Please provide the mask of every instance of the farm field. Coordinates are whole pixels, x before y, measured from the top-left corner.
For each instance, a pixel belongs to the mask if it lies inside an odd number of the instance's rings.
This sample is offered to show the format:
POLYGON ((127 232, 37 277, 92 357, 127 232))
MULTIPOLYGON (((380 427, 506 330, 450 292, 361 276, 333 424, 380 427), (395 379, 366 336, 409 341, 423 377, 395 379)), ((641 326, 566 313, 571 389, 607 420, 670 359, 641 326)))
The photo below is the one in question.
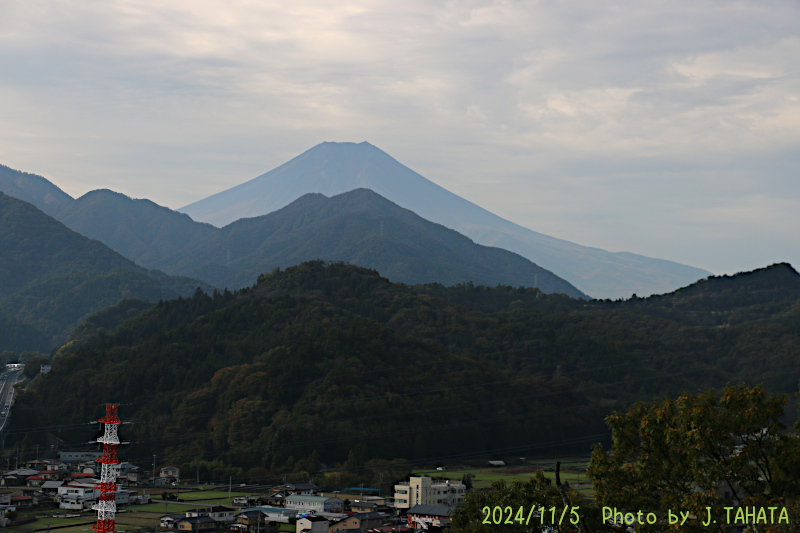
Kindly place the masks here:
MULTIPOLYGON (((233 498, 250 494, 232 491, 229 496, 228 490, 189 490, 179 493, 174 490, 149 490, 153 503, 142 505, 129 505, 121 506, 116 515, 116 531, 134 531, 143 529, 156 530, 160 525, 160 517, 165 514, 178 514, 194 508, 215 505, 232 505, 233 498), (167 501, 161 500, 162 492, 174 493, 184 502, 167 501)), ((6 533, 31 533, 35 531, 47 531, 49 526, 52 533, 91 533, 90 527, 94 524, 95 513, 84 511, 80 517, 70 518, 53 518, 54 514, 64 513, 63 510, 52 509, 35 513, 38 520, 2 529, 6 533), (74 527, 64 527, 74 525, 74 527)))
POLYGON ((535 459, 527 460, 524 464, 501 467, 455 467, 442 470, 433 469, 427 470, 414 470, 412 475, 455 480, 461 480, 467 473, 473 476, 473 488, 483 488, 491 486, 495 481, 502 480, 509 484, 515 481, 525 481, 530 478, 532 474, 539 470, 543 470, 545 477, 555 480, 555 469, 557 461, 561 461, 561 482, 568 482, 572 488, 587 496, 591 493, 591 483, 585 473, 589 458, 588 456, 553 459, 535 459))

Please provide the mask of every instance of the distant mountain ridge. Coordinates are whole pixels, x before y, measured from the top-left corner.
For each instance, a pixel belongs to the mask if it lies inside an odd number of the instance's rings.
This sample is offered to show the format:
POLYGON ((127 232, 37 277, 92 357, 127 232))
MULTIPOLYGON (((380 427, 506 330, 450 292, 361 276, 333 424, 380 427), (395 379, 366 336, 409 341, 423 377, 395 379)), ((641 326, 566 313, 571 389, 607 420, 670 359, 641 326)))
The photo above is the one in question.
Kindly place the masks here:
POLYGON ((18 171, 0 164, 0 191, 10 196, 23 200, 36 206, 52 217, 72 202, 73 198, 42 176, 18 171))
MULTIPOLYGON (((349 262, 376 269, 393 280, 408 283, 464 283, 538 286, 545 293, 558 292, 581 298, 587 297, 572 285, 520 256, 505 250, 477 245, 462 235, 441 225, 432 223, 368 190, 353 191, 336 199, 317 194, 298 199, 293 208, 261 217, 240 220, 222 229, 192 220, 189 216, 158 205, 148 200, 135 200, 117 192, 101 189, 87 193, 76 200, 67 199, 55 217, 73 230, 101 242, 144 267, 203 280, 212 285, 236 289, 250 285, 263 272, 317 258, 349 262)), ((16 180, 24 183, 30 176, 19 174, 16 180)))
POLYGON ((211 286, 197 280, 175 277, 142 268, 101 243, 75 232, 29 203, 0 192, 0 302, 0 350, 9 349, 17 351, 50 349, 64 339, 82 319, 125 298, 140 298, 152 301, 193 294, 198 286, 211 291, 211 286))
POLYGON ((562 293, 579 298, 587 297, 569 283, 522 257, 506 250, 478 245, 454 230, 430 222, 367 189, 358 189, 329 198, 321 194, 307 194, 282 209, 264 216, 239 220, 154 263, 154 267, 171 273, 204 279, 215 285, 237 289, 247 286, 262 273, 318 258, 333 261, 344 261, 374 269, 392 280, 409 284, 437 282, 446 285, 471 282, 484 285, 536 286, 546 293, 562 293))
POLYGON ((192 244, 196 241, 218 231, 213 225, 195 222, 187 215, 174 211, 145 199, 132 199, 122 194, 105 189, 99 189, 87 193, 64 207, 57 215, 58 219, 72 229, 90 238, 99 240, 126 257, 147 268, 153 268, 163 257, 192 244))
POLYGON ((263 215, 285 206, 306 193, 319 193, 332 196, 358 188, 367 188, 426 219, 453 229, 484 245, 498 247, 517 253, 568 281, 584 292, 596 298, 628 298, 633 293, 644 295, 669 292, 710 275, 708 271, 668 261, 625 252, 615 253, 574 243, 535 232, 506 220, 450 192, 408 168, 378 148, 366 142, 357 144, 325 142, 316 146, 274 169, 254 179, 178 209, 197 220, 223 226, 238 219, 263 215))

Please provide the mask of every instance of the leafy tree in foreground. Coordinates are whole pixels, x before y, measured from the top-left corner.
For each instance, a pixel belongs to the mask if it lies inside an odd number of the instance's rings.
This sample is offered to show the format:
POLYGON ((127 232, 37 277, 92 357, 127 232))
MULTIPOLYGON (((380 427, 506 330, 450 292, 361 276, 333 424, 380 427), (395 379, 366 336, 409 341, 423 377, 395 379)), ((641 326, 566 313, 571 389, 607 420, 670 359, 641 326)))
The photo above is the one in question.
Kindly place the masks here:
POLYGON ((613 432, 613 448, 608 452, 598 445, 593 452, 588 471, 596 493, 596 504, 627 512, 653 512, 659 520, 657 524, 636 526, 642 531, 713 531, 724 531, 728 522, 735 519, 737 510, 727 511, 724 507, 778 508, 773 517, 766 511, 768 518, 757 525, 760 532, 790 530, 778 513, 787 507, 791 524, 800 517, 791 514, 800 491, 798 475, 800 471, 800 445, 796 437, 788 434, 781 421, 786 400, 782 395, 767 395, 763 388, 740 386, 725 388, 719 398, 713 391, 637 404, 626 413, 614 413, 606 419, 613 432), (667 524, 670 510, 675 516, 680 511, 692 513, 685 523, 667 524))
MULTIPOLYGON (((463 504, 454 511, 452 518, 452 530, 459 533, 490 533, 499 531, 520 532, 545 531, 544 526, 552 524, 550 509, 555 507, 558 511, 554 521, 558 522, 563 508, 562 498, 555 486, 539 470, 526 482, 516 481, 510 485, 501 480, 493 483, 491 490, 474 490, 467 493, 463 504), (543 506, 547 511, 542 518, 538 512, 543 506), (530 515, 531 509, 535 509, 530 515)), ((569 509, 563 521, 564 526, 563 531, 577 531, 577 528, 569 524, 570 517, 577 523, 576 514, 570 516, 569 509)))

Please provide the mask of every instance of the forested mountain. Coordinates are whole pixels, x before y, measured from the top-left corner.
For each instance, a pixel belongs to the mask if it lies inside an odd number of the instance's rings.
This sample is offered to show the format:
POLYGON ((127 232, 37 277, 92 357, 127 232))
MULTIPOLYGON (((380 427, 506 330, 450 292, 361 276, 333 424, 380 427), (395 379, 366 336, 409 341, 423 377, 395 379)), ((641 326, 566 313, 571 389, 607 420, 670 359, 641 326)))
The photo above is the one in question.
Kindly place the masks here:
POLYGON ((564 293, 574 297, 586 297, 570 284, 518 255, 505 250, 477 245, 459 233, 428 221, 366 189, 359 189, 330 198, 317 194, 306 195, 279 211, 260 217, 239 220, 154 263, 155 267, 171 273, 203 279, 217 286, 237 289, 252 284, 259 274, 277 268, 283 268, 316 258, 335 261, 344 261, 378 270, 392 280, 411 284, 437 282, 447 285, 468 282, 487 285, 506 284, 538 287, 545 293, 564 293))
MULTIPOLYGON (((54 216, 75 232, 99 241, 143 267, 196 278, 217 286, 238 289, 252 284, 259 274, 277 267, 285 267, 316 258, 347 261, 379 270, 393 280, 408 283, 436 282, 450 284, 471 281, 477 284, 503 284, 537 286, 547 293, 560 292, 576 297, 587 297, 571 284, 516 254, 500 249, 478 245, 454 231, 428 221, 363 188, 329 199, 321 195, 309 195, 268 216, 240 220, 222 229, 194 221, 186 215, 158 205, 148 200, 136 200, 109 190, 92 191, 74 201, 69 197, 54 216)), ((25 183, 24 176, 48 183, 42 177, 23 175, 16 180, 25 183)))
POLYGON ((95 317, 71 346, 61 352, 51 373, 38 377, 16 403, 13 434, 21 436, 28 431, 60 431, 57 436, 79 443, 87 435, 58 428, 96 418, 98 405, 111 400, 123 403, 130 460, 146 458, 157 448, 160 458, 212 477, 223 471, 254 476, 321 468, 353 457, 422 460, 461 454, 553 449, 588 450, 588 444, 604 437, 603 416, 632 401, 741 381, 766 384, 769 390, 796 392, 799 338, 795 296, 782 298, 795 287, 797 274, 787 264, 707 282, 651 301, 665 309, 679 307, 689 293, 737 294, 739 281, 750 291, 770 286, 760 303, 730 299, 725 310, 749 309, 741 321, 723 327, 696 325, 720 310, 716 305, 665 318, 641 307, 646 300, 611 302, 578 300, 525 288, 433 285, 412 287, 394 283, 365 268, 315 261, 260 276, 255 287, 236 292, 165 301, 134 316, 138 303, 126 302, 95 317))
POLYGON ((193 221, 189 216, 158 205, 147 199, 132 199, 122 194, 103 189, 89 192, 67 205, 55 217, 73 230, 92 239, 97 239, 127 258, 146 268, 157 268, 156 264, 165 256, 173 254, 218 231, 213 225, 193 221))
POLYGON ((367 188, 428 220, 455 230, 480 244, 501 248, 517 253, 569 282, 594 298, 628 298, 633 293, 644 295, 668 292, 712 274, 704 270, 670 261, 625 252, 615 253, 538 233, 508 221, 443 188, 410 169, 370 143, 326 142, 314 147, 269 172, 179 209, 196 220, 224 226, 240 218, 260 216, 284 207, 305 194, 316 193, 332 196, 359 188, 367 188))
POLYGON ((168 276, 159 272, 149 272, 100 243, 76 233, 27 202, 0 193, 0 308, 1 322, 0 349, 23 350, 39 350, 52 348, 66 337, 82 319, 127 297, 136 297, 157 301, 162 298, 172 298, 182 294, 192 294, 199 284, 208 291, 211 287, 196 280, 168 276))
POLYGON ((33 204, 41 210, 51 216, 55 216, 59 211, 70 204, 74 199, 48 180, 40 176, 15 170, 0 164, 0 192, 33 204))

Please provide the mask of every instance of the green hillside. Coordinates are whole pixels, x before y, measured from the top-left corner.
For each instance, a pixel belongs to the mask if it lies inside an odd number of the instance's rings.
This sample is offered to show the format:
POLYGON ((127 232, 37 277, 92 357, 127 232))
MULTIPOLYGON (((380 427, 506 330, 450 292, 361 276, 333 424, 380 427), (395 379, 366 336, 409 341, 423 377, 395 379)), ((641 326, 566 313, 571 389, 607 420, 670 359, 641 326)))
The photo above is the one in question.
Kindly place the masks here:
POLYGON ((564 293, 574 297, 587 297, 568 282, 517 254, 498 248, 479 245, 453 230, 426 220, 367 189, 358 189, 329 198, 318 194, 307 194, 274 213, 258 217, 238 220, 153 263, 154 267, 169 272, 203 279, 217 286, 237 289, 251 285, 258 275, 277 267, 284 268, 318 258, 331 261, 343 261, 378 270, 391 280, 410 284, 436 282, 446 285, 469 282, 486 285, 506 284, 518 286, 536 286, 546 293, 564 293))
MULTIPOLYGON (((42 436, 34 428, 48 428, 67 441, 80 442, 90 434, 56 429, 96 418, 98 406, 107 401, 124 402, 131 461, 157 452, 160 458, 210 475, 222 466, 254 476, 321 468, 320 464, 358 463, 370 458, 424 460, 456 454, 497 453, 531 450, 588 451, 589 444, 607 435, 602 417, 632 401, 741 381, 765 383, 771 390, 795 392, 799 351, 797 324, 777 315, 763 315, 723 328, 664 318, 636 309, 640 302, 588 302, 522 289, 456 286, 431 296, 423 288, 392 283, 369 269, 317 261, 259 276, 256 286, 237 292, 164 301, 113 327, 139 309, 129 301, 92 319, 81 340, 62 352, 50 374, 37 378, 16 405, 12 434, 42 436)), ((660 299, 665 306, 680 293, 660 299)))
POLYGON ((186 278, 178 278, 143 269, 101 243, 76 233, 27 202, 0 193, 0 308, 1 324, 0 350, 27 351, 48 351, 64 340, 74 329, 77 324, 94 313, 125 298, 140 298, 155 301, 193 294, 198 286, 211 291, 207 284, 186 278))

